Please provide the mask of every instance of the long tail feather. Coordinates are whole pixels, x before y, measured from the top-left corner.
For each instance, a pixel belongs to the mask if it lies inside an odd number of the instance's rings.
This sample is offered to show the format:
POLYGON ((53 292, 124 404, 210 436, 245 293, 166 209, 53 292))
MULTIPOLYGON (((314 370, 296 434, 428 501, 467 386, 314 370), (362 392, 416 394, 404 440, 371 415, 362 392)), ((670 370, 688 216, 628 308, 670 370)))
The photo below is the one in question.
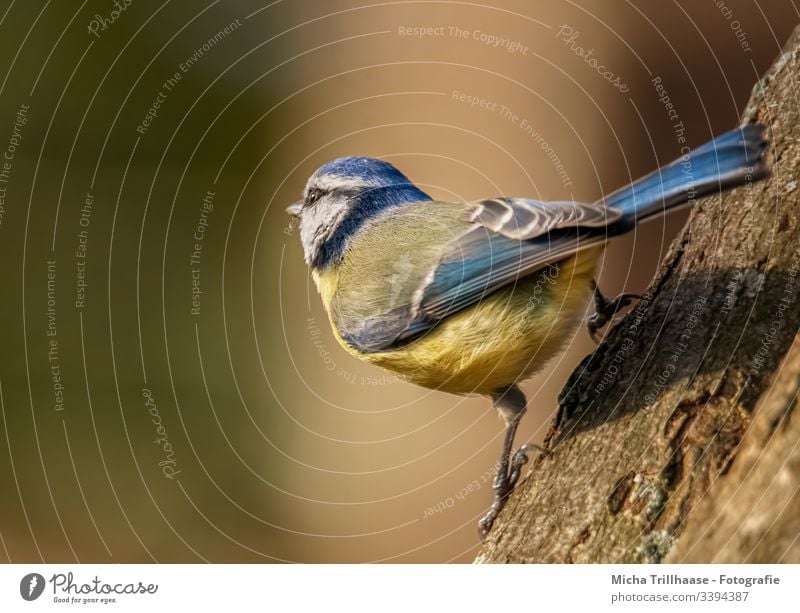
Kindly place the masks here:
POLYGON ((597 204, 621 209, 628 224, 635 224, 650 216, 694 200, 708 194, 718 192, 758 180, 769 175, 769 170, 762 156, 768 144, 764 137, 766 127, 762 124, 752 124, 725 133, 688 153, 684 156, 627 186, 605 197, 597 204))

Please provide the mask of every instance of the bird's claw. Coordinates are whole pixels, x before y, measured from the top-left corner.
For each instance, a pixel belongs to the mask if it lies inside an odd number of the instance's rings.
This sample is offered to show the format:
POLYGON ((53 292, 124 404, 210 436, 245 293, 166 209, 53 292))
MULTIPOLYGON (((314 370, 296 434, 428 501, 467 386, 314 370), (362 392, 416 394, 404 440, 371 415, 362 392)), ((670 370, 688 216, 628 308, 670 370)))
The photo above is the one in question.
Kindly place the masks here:
POLYGON ((528 443, 523 445, 512 454, 510 458, 505 458, 498 467, 498 471, 493 481, 494 498, 491 506, 487 512, 480 520, 478 524, 480 537, 482 541, 489 533, 497 517, 506 504, 508 498, 514 489, 519 479, 522 467, 529 462, 529 453, 533 451, 546 456, 549 452, 545 449, 532 443, 528 443))
POLYGON ((637 294, 627 293, 622 294, 611 300, 607 299, 600 291, 596 284, 594 284, 594 299, 596 312, 588 318, 586 323, 589 334, 596 344, 599 344, 601 338, 598 332, 611 321, 619 310, 628 306, 635 300, 641 300, 643 297, 637 294))

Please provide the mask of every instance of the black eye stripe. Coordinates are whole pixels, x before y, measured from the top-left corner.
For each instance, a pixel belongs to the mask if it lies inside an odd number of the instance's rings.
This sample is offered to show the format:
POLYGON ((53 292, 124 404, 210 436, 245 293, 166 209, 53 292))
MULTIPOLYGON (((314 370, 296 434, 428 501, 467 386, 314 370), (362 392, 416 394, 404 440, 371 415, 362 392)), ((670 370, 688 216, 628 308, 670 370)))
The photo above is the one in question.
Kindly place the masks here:
POLYGON ((305 205, 309 206, 313 204, 322 196, 323 192, 320 188, 316 188, 309 189, 305 199, 305 205))

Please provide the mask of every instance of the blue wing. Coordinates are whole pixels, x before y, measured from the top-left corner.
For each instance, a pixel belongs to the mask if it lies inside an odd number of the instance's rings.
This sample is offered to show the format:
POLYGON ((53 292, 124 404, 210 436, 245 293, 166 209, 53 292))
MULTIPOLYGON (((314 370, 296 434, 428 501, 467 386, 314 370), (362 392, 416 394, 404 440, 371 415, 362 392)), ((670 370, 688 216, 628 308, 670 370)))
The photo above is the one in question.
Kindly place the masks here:
POLYGON ((606 233, 584 228, 552 231, 542 236, 521 241, 477 227, 453 243, 452 249, 438 264, 430 282, 422 291, 416 320, 409 325, 409 329, 399 336, 400 340, 414 337, 427 329, 430 322, 437 322, 479 301, 490 294, 531 274, 551 264, 558 262, 583 249, 603 243, 608 238, 606 233))
MULTIPOLYGON (((383 351, 410 342, 448 317, 478 302, 495 291, 554 262, 560 261, 579 250, 604 241, 607 235, 606 229, 621 218, 621 211, 604 207, 570 202, 545 203, 533 200, 502 198, 468 204, 460 224, 451 219, 453 227, 446 243, 438 246, 435 255, 418 254, 420 241, 409 241, 409 253, 393 247, 390 252, 396 260, 415 258, 408 275, 402 277, 405 284, 404 300, 386 302, 382 295, 397 288, 386 283, 367 289, 365 284, 375 269, 359 266, 369 252, 374 258, 377 248, 348 252, 343 291, 334 298, 332 313, 342 339, 363 352, 383 351)), ((413 226, 415 232, 438 232, 430 226, 430 216, 443 213, 442 208, 459 206, 445 203, 428 202, 415 204, 386 218, 387 228, 370 230, 383 236, 401 236, 405 226, 413 226)), ((377 268, 390 270, 398 268, 381 263, 377 268)))

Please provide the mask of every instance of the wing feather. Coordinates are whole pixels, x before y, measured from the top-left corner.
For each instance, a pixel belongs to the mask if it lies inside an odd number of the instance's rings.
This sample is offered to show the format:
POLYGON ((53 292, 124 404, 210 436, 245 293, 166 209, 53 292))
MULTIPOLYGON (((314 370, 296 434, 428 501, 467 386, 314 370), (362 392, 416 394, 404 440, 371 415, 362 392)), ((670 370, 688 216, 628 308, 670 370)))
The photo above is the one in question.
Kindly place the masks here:
MULTIPOLYGON (((542 202, 526 199, 499 198, 474 202, 454 216, 452 204, 428 202, 411 205, 415 210, 388 217, 377 225, 386 224, 386 236, 401 236, 422 231, 442 234, 446 239, 437 249, 421 254, 418 241, 407 240, 408 255, 392 250, 393 256, 414 258, 413 274, 408 275, 400 303, 365 308, 364 294, 357 289, 369 272, 352 268, 349 277, 340 279, 341 296, 335 299, 333 313, 342 338, 361 351, 369 353, 388 350, 410 342, 427 332, 449 316, 468 308, 493 292, 581 250, 605 242, 609 227, 622 218, 620 210, 571 202, 542 202), (430 219, 441 221, 442 216, 449 218, 446 234, 436 230, 430 219)), ((369 258, 366 253, 353 253, 354 260, 368 262, 375 252, 374 245, 369 258)))
POLYGON ((472 216, 472 221, 497 233, 516 240, 535 238, 557 229, 581 227, 586 228, 603 228, 620 219, 623 214, 619 210, 600 206, 567 201, 542 202, 537 200, 514 198, 497 198, 477 202, 475 211, 472 216))

